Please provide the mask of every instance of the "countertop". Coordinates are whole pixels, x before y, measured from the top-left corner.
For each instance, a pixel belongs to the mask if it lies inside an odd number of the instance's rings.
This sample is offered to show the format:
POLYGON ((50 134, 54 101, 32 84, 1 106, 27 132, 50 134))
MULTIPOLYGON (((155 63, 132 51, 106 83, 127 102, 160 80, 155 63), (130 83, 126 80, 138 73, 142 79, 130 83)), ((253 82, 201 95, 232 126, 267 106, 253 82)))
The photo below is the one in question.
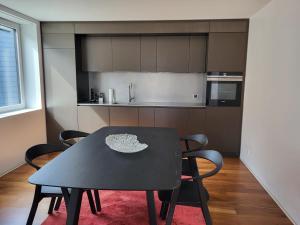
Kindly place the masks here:
POLYGON ((79 103, 76 105, 81 106, 102 106, 121 107, 165 107, 192 108, 204 108, 207 106, 203 103, 189 103, 171 102, 141 102, 123 103, 118 103, 114 104, 106 103, 100 103, 86 102, 84 103, 79 103))

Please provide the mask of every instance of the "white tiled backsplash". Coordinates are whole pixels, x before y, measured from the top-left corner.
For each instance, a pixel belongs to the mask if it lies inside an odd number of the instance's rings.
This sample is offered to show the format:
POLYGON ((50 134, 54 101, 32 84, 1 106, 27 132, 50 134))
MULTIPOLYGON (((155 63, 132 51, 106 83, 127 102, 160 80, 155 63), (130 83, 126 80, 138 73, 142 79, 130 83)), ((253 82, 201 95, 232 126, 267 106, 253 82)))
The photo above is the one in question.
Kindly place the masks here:
POLYGON ((116 97, 117 102, 122 103, 128 102, 128 87, 131 82, 133 83, 135 100, 137 102, 165 102, 198 103, 204 103, 205 99, 206 75, 198 73, 155 73, 133 72, 110 72, 96 73, 90 72, 89 74, 90 88, 94 88, 105 94, 105 101, 107 101, 108 95, 108 89, 111 88, 115 89, 116 97), (199 97, 194 98, 195 93, 199 97))

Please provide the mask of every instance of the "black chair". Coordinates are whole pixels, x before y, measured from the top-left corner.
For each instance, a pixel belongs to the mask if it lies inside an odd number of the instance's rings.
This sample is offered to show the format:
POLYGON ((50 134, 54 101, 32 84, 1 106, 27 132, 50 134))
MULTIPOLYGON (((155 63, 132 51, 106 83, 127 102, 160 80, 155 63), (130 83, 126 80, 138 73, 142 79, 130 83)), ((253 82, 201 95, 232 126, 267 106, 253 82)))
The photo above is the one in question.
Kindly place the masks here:
POLYGON ((181 140, 185 142, 186 150, 187 151, 192 151, 191 146, 190 148, 190 143, 193 142, 199 145, 201 146, 199 147, 202 147, 206 145, 207 145, 208 141, 208 139, 206 135, 204 134, 195 134, 191 135, 188 135, 181 138, 181 140))
MULTIPOLYGON (((60 206, 63 195, 66 199, 66 207, 68 207, 68 200, 69 190, 65 190, 68 192, 63 194, 61 188, 55 187, 51 187, 36 185, 35 190, 34 197, 29 215, 26 225, 31 225, 33 222, 38 206, 39 202, 44 198, 51 198, 51 200, 48 211, 48 214, 52 214, 53 210, 58 210, 60 206)), ((51 153, 57 152, 61 152, 64 150, 60 147, 55 145, 45 144, 40 144, 32 147, 27 150, 25 155, 25 159, 28 164, 33 167, 38 171, 41 167, 34 163, 33 160, 38 157, 44 155, 51 153)), ((87 192, 89 200, 92 213, 95 214, 96 210, 94 204, 92 194, 87 192)))
MULTIPOLYGON (((90 134, 81 131, 71 130, 66 130, 61 132, 60 131, 59 139, 63 145, 67 146, 65 147, 71 147, 74 143, 75 145, 76 141, 75 139, 86 137, 90 134)), ((97 211, 100 212, 101 210, 100 196, 98 190, 94 190, 94 194, 96 206, 97 211)), ((90 192, 89 190, 88 192, 90 192)))
MULTIPOLYGON (((197 166, 195 168, 191 163, 191 167, 193 172, 192 178, 183 178, 182 180, 176 205, 183 205, 195 207, 199 207, 201 208, 207 225, 211 225, 212 222, 207 203, 208 201, 207 195, 202 182, 203 179, 214 175, 218 173, 221 169, 223 165, 223 160, 222 156, 219 152, 212 150, 202 150, 198 151, 195 151, 183 153, 183 156, 189 159, 202 158, 210 161, 216 166, 213 170, 201 175, 199 173, 197 166)), ((172 191, 159 191, 158 194, 159 198, 162 203, 160 214, 161 219, 165 219, 168 211, 169 204, 171 200, 172 191)))
POLYGON ((59 137, 59 141, 60 139, 61 143, 67 147, 70 147, 77 142, 75 139, 86 137, 90 134, 89 133, 81 132, 82 131, 70 130, 67 130, 60 132, 59 137))
MULTIPOLYGON (((185 145, 186 149, 185 150, 186 152, 202 150, 201 149, 208 144, 208 139, 206 135, 202 134, 194 134, 192 135, 188 135, 184 137, 183 136, 180 140, 185 142, 185 145), (191 148, 191 144, 196 144, 197 148, 195 149, 193 149, 191 148)), ((190 163, 188 159, 184 158, 182 160, 182 175, 189 176, 193 175, 189 165, 189 164, 193 164, 193 166, 196 166, 196 160, 190 159, 190 163)))

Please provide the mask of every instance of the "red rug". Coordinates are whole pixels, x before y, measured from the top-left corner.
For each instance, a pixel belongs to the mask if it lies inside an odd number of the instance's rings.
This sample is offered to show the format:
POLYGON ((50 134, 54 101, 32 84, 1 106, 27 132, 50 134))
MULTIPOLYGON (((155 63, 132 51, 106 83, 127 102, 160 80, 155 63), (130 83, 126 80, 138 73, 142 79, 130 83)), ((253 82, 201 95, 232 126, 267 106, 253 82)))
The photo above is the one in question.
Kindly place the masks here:
MULTIPOLYGON (((86 195, 84 194, 81 207, 79 223, 81 225, 148 225, 148 215, 146 199, 146 192, 105 191, 100 191, 100 195, 102 207, 102 211, 95 215, 91 213, 86 195)), ((173 221, 173 225, 206 225, 200 208, 187 207, 183 206, 176 206, 173 221)), ((54 213, 47 218, 42 224, 45 225, 64 225, 66 222, 66 214, 65 205, 62 203, 59 211, 54 213)), ((162 225, 166 223, 159 218, 160 202, 155 193, 155 198, 157 214, 158 224, 162 225)))

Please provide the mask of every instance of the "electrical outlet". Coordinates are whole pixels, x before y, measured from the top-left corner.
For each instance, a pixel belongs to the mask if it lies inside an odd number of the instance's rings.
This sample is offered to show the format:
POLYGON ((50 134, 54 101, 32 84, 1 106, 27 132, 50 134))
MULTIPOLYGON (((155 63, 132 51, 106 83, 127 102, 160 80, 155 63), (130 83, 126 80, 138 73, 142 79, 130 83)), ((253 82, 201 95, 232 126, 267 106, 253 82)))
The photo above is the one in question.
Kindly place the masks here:
POLYGON ((193 94, 193 98, 196 99, 198 99, 199 95, 198 97, 198 94, 193 94))

